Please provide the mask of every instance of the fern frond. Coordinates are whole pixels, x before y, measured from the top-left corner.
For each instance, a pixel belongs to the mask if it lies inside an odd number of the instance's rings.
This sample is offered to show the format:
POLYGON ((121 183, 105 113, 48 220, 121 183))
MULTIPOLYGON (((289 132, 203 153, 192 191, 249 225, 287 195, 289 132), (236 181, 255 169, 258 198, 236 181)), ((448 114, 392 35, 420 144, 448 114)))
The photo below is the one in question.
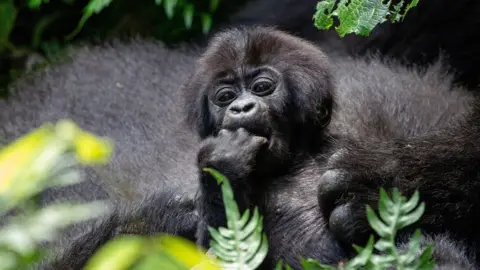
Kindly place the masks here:
POLYGON ((322 270, 327 269, 352 270, 363 269, 367 270, 374 269, 387 269, 390 267, 394 267, 399 270, 433 270, 435 263, 431 258, 432 252, 432 247, 428 245, 418 257, 421 246, 421 234, 420 230, 416 230, 410 241, 407 250, 402 252, 396 249, 396 245, 395 238, 397 231, 410 225, 418 221, 424 212, 425 206, 423 202, 419 204, 420 198, 417 190, 408 201, 400 193, 398 189, 393 189, 392 198, 390 198, 384 189, 380 189, 380 198, 378 204, 379 213, 378 216, 370 206, 366 206, 367 210, 367 216, 369 224, 380 237, 380 238, 375 244, 373 234, 370 238, 365 248, 353 245, 358 254, 347 263, 339 265, 338 268, 323 265, 313 260, 303 260, 302 264, 305 270, 322 270), (372 254, 375 248, 381 254, 372 254))
POLYGON ((222 193, 227 219, 227 228, 221 227, 217 229, 210 227, 208 229, 212 238, 210 244, 211 248, 224 269, 244 269, 246 270, 255 269, 262 263, 266 256, 268 251, 268 242, 266 234, 262 233, 263 227, 263 217, 259 214, 257 206, 254 208, 253 215, 250 219, 250 211, 246 210, 241 216, 238 207, 234 199, 233 192, 229 182, 227 178, 219 172, 213 169, 205 168, 204 171, 209 172, 217 181, 221 186, 222 193))

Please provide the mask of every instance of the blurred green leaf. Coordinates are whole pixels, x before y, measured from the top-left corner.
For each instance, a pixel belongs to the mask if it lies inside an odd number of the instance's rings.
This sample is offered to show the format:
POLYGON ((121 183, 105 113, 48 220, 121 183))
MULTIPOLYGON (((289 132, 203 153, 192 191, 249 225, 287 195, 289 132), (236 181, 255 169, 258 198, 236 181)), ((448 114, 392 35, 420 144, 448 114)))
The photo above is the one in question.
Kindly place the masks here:
MULTIPOLYGON (((337 268, 328 265, 324 265, 315 260, 311 259, 303 259, 302 257, 301 262, 302 266, 304 270, 334 270, 337 268)), ((291 267, 287 265, 286 266, 285 270, 291 269, 291 267)))
POLYGON ((192 26, 194 11, 194 6, 191 4, 185 5, 183 14, 184 16, 184 22, 187 29, 190 29, 192 26))
POLYGON ((85 270, 102 270, 107 269, 116 270, 127 269, 134 264, 135 261, 139 258, 143 251, 145 243, 144 238, 139 236, 123 236, 113 241, 110 241, 94 254, 85 267, 85 270))
POLYGON ((220 268, 213 259, 209 258, 203 251, 198 249, 195 244, 187 240, 177 236, 172 236, 164 234, 160 234, 153 237, 135 236, 122 236, 110 241, 96 252, 86 265, 85 270, 101 270, 105 269, 118 270, 125 270, 129 269, 140 270, 162 269, 177 270, 187 270, 191 269, 206 270, 220 270, 220 268))
POLYGON ((214 12, 218 7, 220 0, 210 0, 210 11, 214 12))
POLYGON ((73 32, 69 34, 65 39, 70 40, 78 34, 81 30, 85 24, 86 22, 92 15, 100 13, 102 10, 112 3, 112 0, 90 0, 86 7, 84 8, 83 15, 80 20, 73 32))
POLYGON ((212 24, 212 19, 210 15, 211 14, 207 14, 203 13, 201 16, 202 20, 202 30, 204 34, 208 34, 211 28, 212 24))
POLYGON ((55 125, 48 123, 18 139, 0 151, 0 194, 6 202, 0 206, 0 210, 3 207, 11 207, 41 191, 45 186, 52 170, 67 165, 69 160, 64 157, 72 151, 78 162, 85 164, 103 164, 107 162, 110 157, 113 150, 113 144, 108 140, 96 136, 77 127, 73 122, 66 120, 62 120, 55 125))
POLYGON ((15 21, 17 13, 17 11, 13 3, 13 0, 0 0, 0 52, 2 52, 6 43, 8 42, 10 34, 13 28, 15 21))
POLYGON ((32 35, 32 43, 31 43, 33 48, 39 48, 40 45, 42 41, 42 36, 45 31, 47 28, 49 26, 57 20, 61 15, 58 11, 56 13, 43 16, 35 25, 32 35))
POLYGON ((164 6, 165 12, 168 18, 171 19, 173 18, 174 14, 175 7, 177 6, 178 0, 164 0, 164 6))
POLYGON ((29 0, 28 3, 28 7, 32 9, 34 9, 39 8, 42 4, 47 3, 49 3, 49 0, 29 0))

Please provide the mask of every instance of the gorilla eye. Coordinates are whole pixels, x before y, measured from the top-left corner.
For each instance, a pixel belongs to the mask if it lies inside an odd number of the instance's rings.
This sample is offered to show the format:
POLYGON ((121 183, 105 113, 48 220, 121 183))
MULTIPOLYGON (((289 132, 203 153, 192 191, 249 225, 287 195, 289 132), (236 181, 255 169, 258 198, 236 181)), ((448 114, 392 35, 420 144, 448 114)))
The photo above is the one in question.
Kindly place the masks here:
POLYGON ((254 82, 251 88, 251 90, 254 94, 262 96, 267 95, 273 92, 275 88, 275 84, 274 83, 271 79, 265 78, 260 78, 254 82))
POLYGON ((237 95, 235 91, 232 88, 226 87, 224 88, 223 88, 218 91, 217 92, 215 96, 215 102, 216 104, 221 106, 223 105, 227 105, 233 101, 236 97, 237 95))

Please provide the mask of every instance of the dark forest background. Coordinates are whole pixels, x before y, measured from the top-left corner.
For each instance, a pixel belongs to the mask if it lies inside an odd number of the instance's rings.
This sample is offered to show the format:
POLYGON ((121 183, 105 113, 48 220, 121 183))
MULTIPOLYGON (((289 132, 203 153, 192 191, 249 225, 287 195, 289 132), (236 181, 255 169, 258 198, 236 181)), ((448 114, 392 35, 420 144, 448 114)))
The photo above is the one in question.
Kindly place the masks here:
POLYGON ((6 96, 6 88, 11 81, 23 73, 32 70, 40 68, 55 60, 66 46, 80 42, 96 43, 115 38, 125 38, 134 36, 153 37, 170 45, 180 42, 186 42, 208 33, 212 25, 226 20, 245 0, 90 0, 24 0, 20 1, 8 0, 0 0, 0 96, 6 96))

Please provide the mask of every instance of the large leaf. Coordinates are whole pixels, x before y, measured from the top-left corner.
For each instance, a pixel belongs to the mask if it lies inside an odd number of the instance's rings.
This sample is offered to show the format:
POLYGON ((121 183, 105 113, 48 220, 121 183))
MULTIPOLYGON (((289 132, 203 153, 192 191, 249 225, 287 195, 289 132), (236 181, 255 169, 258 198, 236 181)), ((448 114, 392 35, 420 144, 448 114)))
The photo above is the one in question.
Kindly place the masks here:
POLYGON ((353 33, 363 36, 367 36, 372 31, 375 26, 384 22, 390 17, 391 23, 403 20, 409 10, 417 5, 419 0, 412 0, 404 9, 403 14, 401 11, 404 6, 404 0, 392 6, 391 0, 386 1, 382 0, 320 0, 316 7, 316 11, 314 17, 315 26, 320 29, 330 29, 334 24, 334 17, 338 18, 339 24, 335 28, 341 38, 348 34, 353 33))

